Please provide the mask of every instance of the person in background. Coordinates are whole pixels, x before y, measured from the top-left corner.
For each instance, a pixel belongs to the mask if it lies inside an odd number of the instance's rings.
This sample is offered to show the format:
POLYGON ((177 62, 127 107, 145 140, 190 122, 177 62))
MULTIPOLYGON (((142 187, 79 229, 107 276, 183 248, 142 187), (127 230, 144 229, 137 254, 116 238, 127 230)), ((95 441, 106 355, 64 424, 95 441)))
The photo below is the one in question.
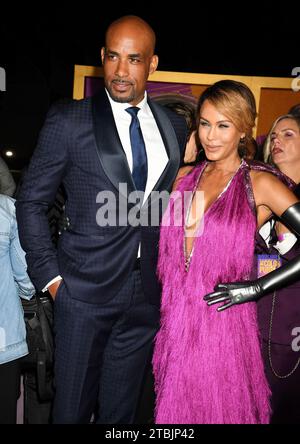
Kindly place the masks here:
POLYGON ((16 189, 16 185, 13 177, 9 170, 8 166, 7 165, 0 155, 0 194, 9 195, 7 196, 13 197, 16 189))
MULTIPOLYGON (((52 417, 51 417, 53 402, 53 398, 49 399, 41 399, 40 396, 38 386, 38 376, 35 368, 31 369, 26 366, 24 367, 21 362, 23 381, 24 407, 24 424, 48 424, 52 422, 52 417)), ((54 201, 47 211, 48 224, 49 224, 50 237, 54 247, 57 247, 59 236, 63 230, 67 229, 67 221, 64 215, 64 207, 65 197, 63 187, 58 188, 54 201)), ((42 385, 48 387, 53 385, 54 376, 53 375, 53 368, 47 368, 45 375, 45 384, 42 385)), ((25 166, 22 170, 15 194, 16 200, 17 200, 28 166, 25 166)), ((52 303, 54 303, 49 293, 37 292, 37 297, 49 297, 52 303)), ((48 313, 48 317, 52 318, 52 313, 48 313)), ((50 309, 50 305, 48 305, 48 309, 50 309)))
POLYGON ((197 136, 196 131, 196 101, 193 97, 180 94, 172 93, 167 93, 165 94, 159 95, 153 98, 154 101, 169 109, 179 115, 185 118, 187 124, 188 130, 188 134, 183 163, 185 164, 194 163, 198 156, 201 149, 197 136))
POLYGON ((13 199, 4 195, 0 195, 0 267, 1 271, 0 288, 0 400, 0 424, 15 424, 16 420, 17 400, 20 393, 20 359, 28 353, 28 349, 26 341, 26 332, 22 306, 19 297, 29 299, 35 294, 35 289, 27 273, 27 265, 25 259, 25 254, 20 245, 19 241, 17 224, 15 216, 15 207, 13 199))
MULTIPOLYGON (((273 292, 258 300, 258 319, 263 342, 263 353, 267 378, 272 392, 271 404, 272 410, 271 423, 300 424, 300 287, 300 276, 297 281, 283 288, 273 292)), ((264 149, 264 157, 265 161, 275 166, 282 172, 291 179, 294 193, 300 198, 300 114, 287 114, 279 117, 275 120, 267 137, 264 149)), ((258 271, 260 257, 265 263, 277 263, 277 266, 283 265, 300 255, 300 242, 298 237, 276 218, 272 218, 260 228, 261 241, 259 242, 258 259, 258 271)))
MULTIPOLYGON (((263 134, 258 136, 257 136, 256 140, 257 146, 257 153, 255 157, 255 160, 262 161, 264 161, 264 147, 266 143, 267 135, 268 134, 263 134)), ((293 106, 287 111, 287 114, 300 115, 300 104, 297 104, 293 106)))
POLYGON ((251 137, 247 146, 247 148, 245 148, 245 152, 243 156, 246 160, 259 160, 259 151, 258 153, 259 148, 255 138, 251 137))
MULTIPOLYGON (((180 170, 174 185, 175 193, 163 218, 160 238, 158 272, 163 285, 161 312, 161 327, 156 337, 153 361, 156 391, 156 423, 168 424, 214 423, 237 424, 269 423, 270 413, 270 392, 264 370, 257 319, 256 304, 234 305, 260 295, 279 286, 284 279, 276 274, 273 281, 249 282, 253 265, 256 231, 274 212, 300 232, 300 202, 284 183, 284 175, 274 168, 241 158, 241 149, 251 141, 256 115, 256 107, 253 93, 245 84, 229 80, 223 80, 207 88, 199 99, 197 110, 198 134, 207 159, 194 167, 185 167, 180 170), (217 310, 209 305, 225 301, 217 310)), ((294 278, 297 270, 287 271, 294 278)))
POLYGON ((293 106, 289 109, 288 114, 291 114, 295 116, 300 116, 300 104, 297 104, 293 106))
POLYGON ((170 190, 183 156, 187 133, 186 120, 150 100, 145 90, 148 76, 156 70, 159 58, 155 53, 155 33, 145 21, 135 16, 127 16, 116 20, 108 28, 101 53, 105 87, 94 97, 59 105, 50 110, 19 194, 16 206, 21 240, 25 250, 30 274, 39 291, 48 289, 54 301, 55 345, 55 395, 53 413, 53 423, 89 423, 93 412, 95 422, 109 424, 134 422, 145 371, 151 360, 153 341, 159 321, 160 288, 156 275, 159 216, 155 225, 149 224, 155 205, 150 193, 170 190), (67 225, 60 237, 57 251, 51 242, 47 213, 62 182, 66 193, 65 214, 67 225), (110 197, 107 220, 105 207, 108 193, 110 197), (137 210, 136 219, 131 209, 137 210))

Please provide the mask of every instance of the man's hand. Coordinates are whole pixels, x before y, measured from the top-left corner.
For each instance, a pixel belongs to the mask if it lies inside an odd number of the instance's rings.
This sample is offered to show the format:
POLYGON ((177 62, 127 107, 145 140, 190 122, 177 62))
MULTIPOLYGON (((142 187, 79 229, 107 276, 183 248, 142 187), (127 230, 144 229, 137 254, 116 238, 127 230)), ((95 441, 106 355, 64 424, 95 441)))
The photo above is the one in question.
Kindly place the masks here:
POLYGON ((48 290, 53 300, 55 300, 56 294, 58 289, 62 282, 62 279, 61 279, 57 281, 52 284, 48 287, 48 290))
POLYGON ((247 281, 243 282, 239 282, 223 284, 219 284, 214 288, 215 292, 205 295, 204 298, 208 305, 211 305, 222 302, 226 303, 218 308, 217 311, 221 311, 226 309, 236 304, 240 304, 257 300, 261 296, 263 295, 263 291, 258 282, 256 281, 247 281))

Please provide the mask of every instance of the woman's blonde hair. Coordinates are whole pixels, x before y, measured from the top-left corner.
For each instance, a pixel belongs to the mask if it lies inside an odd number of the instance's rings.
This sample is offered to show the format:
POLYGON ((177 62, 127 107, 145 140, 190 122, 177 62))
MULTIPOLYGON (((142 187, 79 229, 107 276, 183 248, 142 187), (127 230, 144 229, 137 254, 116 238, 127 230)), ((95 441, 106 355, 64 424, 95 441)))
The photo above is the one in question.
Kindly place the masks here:
POLYGON ((279 116, 273 123, 271 128, 264 143, 263 150, 263 159, 265 163, 268 163, 274 165, 271 155, 271 136, 277 124, 282 120, 286 119, 290 119, 294 120, 297 124, 300 131, 300 116, 298 116, 291 114, 286 114, 279 116))

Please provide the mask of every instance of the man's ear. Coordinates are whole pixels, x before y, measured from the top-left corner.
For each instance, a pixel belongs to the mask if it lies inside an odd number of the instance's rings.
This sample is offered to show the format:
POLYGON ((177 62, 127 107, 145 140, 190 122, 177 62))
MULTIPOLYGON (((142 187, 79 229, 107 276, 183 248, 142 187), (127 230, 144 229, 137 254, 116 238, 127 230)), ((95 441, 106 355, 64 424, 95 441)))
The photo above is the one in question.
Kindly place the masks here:
POLYGON ((157 55, 153 55, 151 58, 149 73, 149 74, 153 74, 156 70, 158 65, 159 59, 157 55))

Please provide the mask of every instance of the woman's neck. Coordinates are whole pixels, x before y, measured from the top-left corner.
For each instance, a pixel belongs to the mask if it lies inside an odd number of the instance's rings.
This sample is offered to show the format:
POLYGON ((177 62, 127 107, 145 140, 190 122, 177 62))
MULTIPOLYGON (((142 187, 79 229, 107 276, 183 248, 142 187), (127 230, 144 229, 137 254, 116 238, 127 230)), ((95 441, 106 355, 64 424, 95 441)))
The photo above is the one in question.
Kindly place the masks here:
POLYGON ((282 172, 287 176, 292 179, 296 184, 300 183, 300 164, 296 163, 292 164, 283 164, 279 167, 278 165, 278 167, 280 170, 282 172))
POLYGON ((209 161, 206 170, 209 173, 215 172, 217 173, 230 174, 235 172, 239 167, 241 163, 241 160, 238 156, 238 158, 213 161, 209 161))

